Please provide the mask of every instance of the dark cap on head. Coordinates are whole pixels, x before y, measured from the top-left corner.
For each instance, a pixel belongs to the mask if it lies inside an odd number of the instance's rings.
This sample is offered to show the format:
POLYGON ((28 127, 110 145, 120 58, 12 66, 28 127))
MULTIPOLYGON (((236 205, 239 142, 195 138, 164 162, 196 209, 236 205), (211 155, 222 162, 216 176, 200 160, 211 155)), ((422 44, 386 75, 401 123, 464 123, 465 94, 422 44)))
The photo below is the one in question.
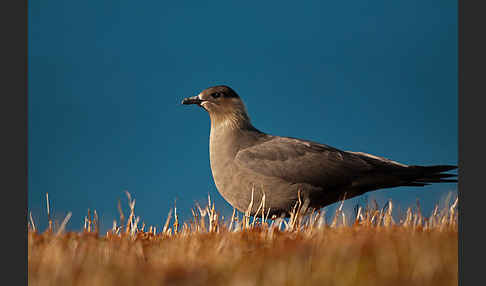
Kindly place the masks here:
POLYGON ((227 98, 239 98, 238 94, 231 88, 229 86, 223 85, 219 85, 217 86, 209 87, 201 92, 201 95, 215 95, 220 94, 218 95, 227 98))
POLYGON ((202 102, 207 101, 213 101, 219 99, 228 98, 239 98, 238 94, 234 90, 228 86, 224 85, 220 85, 216 86, 210 87, 202 91, 199 95, 191 97, 185 98, 182 102, 182 104, 194 104, 201 105, 202 102))

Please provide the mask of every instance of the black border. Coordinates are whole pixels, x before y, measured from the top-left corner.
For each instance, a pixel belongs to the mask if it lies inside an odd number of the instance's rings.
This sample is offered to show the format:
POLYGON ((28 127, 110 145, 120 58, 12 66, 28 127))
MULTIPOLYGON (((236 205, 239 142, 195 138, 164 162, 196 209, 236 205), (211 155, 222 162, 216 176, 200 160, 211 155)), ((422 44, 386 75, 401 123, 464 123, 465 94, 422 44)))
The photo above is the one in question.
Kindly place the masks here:
POLYGON ((484 183, 480 181, 484 175, 485 143, 484 136, 485 124, 484 115, 485 106, 482 102, 485 94, 484 81, 485 74, 484 70, 485 66, 484 55, 486 48, 484 44, 484 6, 484 2, 478 1, 458 1, 458 8, 458 71, 458 78, 459 98, 458 102, 459 150, 458 190, 459 202, 459 238, 458 242, 459 276, 459 285, 477 285, 479 281, 484 280, 483 259, 483 251, 479 250, 485 241, 482 228, 484 224, 484 183))
POLYGON ((0 43, 2 60, 0 65, 1 69, 0 80, 2 92, 1 101, 0 121, 2 125, 1 145, 2 155, 0 160, 2 168, 1 178, 2 186, 1 192, 2 234, 2 252, 4 261, 7 266, 2 267, 2 284, 17 285, 27 285, 28 278, 27 273, 27 0, 22 1, 2 1, 0 5, 0 43))

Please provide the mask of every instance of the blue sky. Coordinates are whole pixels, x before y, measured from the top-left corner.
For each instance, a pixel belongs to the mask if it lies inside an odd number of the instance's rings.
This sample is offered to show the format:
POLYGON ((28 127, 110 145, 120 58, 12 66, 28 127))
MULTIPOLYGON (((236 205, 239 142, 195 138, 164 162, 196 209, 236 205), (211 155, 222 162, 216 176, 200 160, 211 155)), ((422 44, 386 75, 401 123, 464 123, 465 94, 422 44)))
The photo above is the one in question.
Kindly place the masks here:
MULTIPOLYGON (((45 193, 49 193, 53 215, 61 222, 68 211, 74 213, 68 226, 74 230, 79 229, 88 209, 96 209, 106 230, 118 216, 117 200, 126 208, 125 189, 136 199, 136 212, 146 224, 161 227, 175 200, 179 214, 187 220, 196 201, 205 204, 209 192, 222 214, 230 215, 232 209, 217 192, 212 179, 209 161, 209 117, 202 109, 179 104, 184 97, 193 96, 211 85, 226 84, 236 90, 244 101, 254 126, 270 134, 308 139, 346 150, 367 152, 407 164, 458 164, 457 70, 457 1, 310 1, 300 4, 294 1, 237 2, 213 1, 209 3, 182 1, 36 1, 30 0, 28 11, 28 207, 41 229, 46 226, 45 193)), ((368 198, 384 202, 389 198, 402 207, 412 206, 417 198, 428 215, 435 204, 450 191, 456 192, 457 184, 439 184, 422 188, 397 188, 368 193, 368 198)), ((345 203, 350 206, 365 198, 361 197, 345 203)))

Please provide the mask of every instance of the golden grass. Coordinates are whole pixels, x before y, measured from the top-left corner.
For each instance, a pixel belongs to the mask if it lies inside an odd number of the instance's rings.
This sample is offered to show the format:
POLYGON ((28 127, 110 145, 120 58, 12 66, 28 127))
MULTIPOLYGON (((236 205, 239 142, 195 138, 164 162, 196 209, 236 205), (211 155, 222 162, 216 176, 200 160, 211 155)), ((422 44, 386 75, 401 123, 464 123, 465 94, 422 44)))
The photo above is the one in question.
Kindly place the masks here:
MULTIPOLYGON (((112 230, 103 235, 99 234, 97 215, 89 213, 85 220, 84 232, 63 232, 70 213, 58 229, 54 230, 50 221, 48 229, 40 234, 30 216, 28 239, 28 285, 274 285, 458 285, 458 277, 457 198, 452 205, 438 208, 428 217, 422 216, 419 208, 409 208, 404 216, 398 221, 394 221, 391 200, 385 208, 360 208, 353 219, 346 217, 341 205, 328 223, 324 213, 315 212, 302 216, 302 210, 298 204, 289 219, 262 220, 261 216, 255 217, 235 213, 227 222, 218 214, 211 200, 205 208, 194 207, 192 220, 179 224, 176 208, 170 212, 164 227, 159 230, 152 226, 139 225, 140 218, 135 215, 135 202, 129 195, 129 214, 126 220, 120 205, 120 222, 114 222, 112 230)), ((264 207, 260 213, 265 216, 264 207)))

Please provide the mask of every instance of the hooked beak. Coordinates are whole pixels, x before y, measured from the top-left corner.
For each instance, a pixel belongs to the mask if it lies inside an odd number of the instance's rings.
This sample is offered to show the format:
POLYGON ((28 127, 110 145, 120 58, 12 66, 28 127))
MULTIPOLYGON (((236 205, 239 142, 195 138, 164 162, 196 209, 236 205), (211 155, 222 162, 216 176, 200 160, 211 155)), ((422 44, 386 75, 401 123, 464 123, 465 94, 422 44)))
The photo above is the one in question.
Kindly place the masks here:
POLYGON ((190 104, 194 104, 201 105, 202 102, 204 102, 204 100, 202 100, 198 97, 200 96, 194 96, 192 97, 184 98, 182 102, 182 104, 188 105, 190 104))

